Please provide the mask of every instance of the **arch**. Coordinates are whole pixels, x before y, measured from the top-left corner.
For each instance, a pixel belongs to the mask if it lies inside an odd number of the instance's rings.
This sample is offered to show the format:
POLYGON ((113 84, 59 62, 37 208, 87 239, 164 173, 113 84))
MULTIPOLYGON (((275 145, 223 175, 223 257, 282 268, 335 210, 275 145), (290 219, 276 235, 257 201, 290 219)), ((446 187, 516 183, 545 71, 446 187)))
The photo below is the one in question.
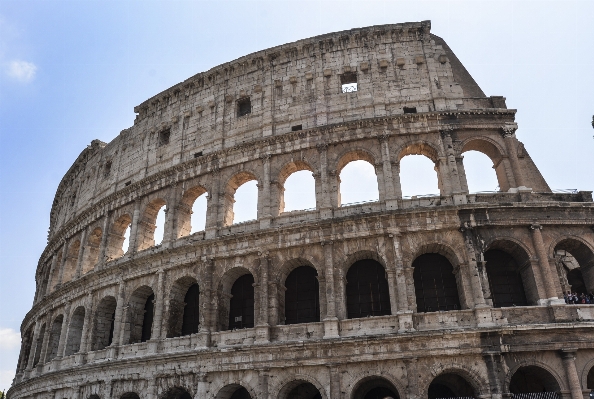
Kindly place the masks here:
POLYGON ((46 361, 50 361, 58 355, 58 350, 60 338, 62 327, 64 320, 64 315, 60 314, 54 318, 51 328, 50 333, 47 352, 46 361))
POLYGON ((343 153, 339 156, 336 165, 336 174, 339 175, 344 167, 351 162, 360 160, 365 161, 369 163, 375 167, 377 157, 371 152, 365 149, 359 148, 355 149, 350 149, 343 153))
POLYGON ((64 268, 62 280, 62 284, 73 280, 75 276, 76 269, 81 242, 78 239, 68 244, 66 259, 64 263, 64 268))
POLYGON ((358 318, 372 316, 379 316, 391 314, 389 290, 384 266, 377 261, 372 259, 362 259, 354 262, 348 270, 346 277, 346 298, 347 318, 358 318))
POLYGON ((285 324, 294 324, 316 322, 320 322, 319 283, 317 277, 318 274, 315 268, 307 265, 305 266, 298 266, 291 271, 285 280, 284 285, 286 289, 284 302, 285 310, 285 324))
POLYGON ((193 222, 194 206, 199 197, 206 194, 208 199, 208 194, 207 189, 200 185, 196 185, 184 191, 179 206, 178 206, 176 215, 178 227, 177 238, 183 237, 200 230, 195 229, 196 226, 193 226, 193 222))
POLYGON ((66 343, 65 352, 65 356, 69 356, 78 352, 82 349, 80 348, 83 329, 85 316, 85 310, 84 306, 78 306, 72 314, 70 318, 66 343))
POLYGON ((317 381, 309 376, 301 375, 297 375, 288 381, 286 379, 285 381, 279 390, 278 394, 274 396, 280 399, 327 399, 327 395, 322 385, 317 381))
POLYGON ((101 350, 111 345, 113 340, 116 306, 117 308, 117 300, 112 296, 106 296, 100 301, 95 312, 94 318, 92 350, 101 350))
POLYGON ((169 319, 167 335, 168 338, 193 334, 198 332, 200 322, 199 305, 199 297, 200 291, 197 282, 193 277, 185 276, 177 280, 172 284, 169 305, 169 319))
POLYGON ((456 310, 460 309, 460 299, 458 289, 456 276, 454 274, 454 269, 449 259, 439 253, 433 253, 429 252, 419 256, 413 261, 412 266, 414 268, 413 275, 417 308, 417 312, 430 312, 456 310))
POLYGON ((23 371, 27 367, 32 346, 33 336, 33 326, 30 326, 23 335, 21 353, 19 361, 18 372, 23 371))
POLYGON ((425 156, 435 163, 439 161, 441 151, 432 144, 428 142, 424 141, 418 141, 414 143, 409 143, 402 147, 396 151, 397 155, 397 162, 400 162, 402 158, 408 155, 421 155, 425 156))
POLYGON ((473 398, 477 396, 475 389, 460 372, 450 372, 442 373, 436 376, 429 385, 427 392, 428 399, 449 398, 473 398))
POLYGON ((558 269, 564 288, 564 292, 570 289, 574 292, 583 293, 590 293, 594 292, 594 251, 590 245, 580 237, 571 236, 569 237, 564 237, 558 240, 552 245, 553 251, 553 257, 556 261, 558 269))
POLYGON ((337 193, 338 197, 337 202, 338 207, 349 203, 353 203, 365 201, 376 201, 380 200, 380 178, 376 169, 376 157, 369 151, 362 149, 354 149, 342 154, 338 159, 336 168, 337 184, 338 188, 337 193), (356 182, 352 181, 348 184, 344 184, 349 180, 353 179, 345 177, 343 173, 356 173, 355 171, 351 172, 345 169, 350 163, 358 161, 365 162, 369 164, 375 175, 376 187, 367 187, 372 191, 364 197, 357 195, 353 196, 352 192, 361 193, 360 187, 356 182), (352 193, 348 196, 342 195, 348 192, 352 193), (377 191, 377 197, 375 194, 377 191))
POLYGON ((193 399, 191 394, 185 389, 181 387, 174 387, 170 389, 167 392, 161 396, 161 399, 193 399))
POLYGON ((505 164, 503 159, 506 154, 505 150, 495 141, 487 137, 478 137, 474 136, 464 141, 461 146, 461 154, 470 151, 475 151, 485 155, 491 160, 499 186, 499 191, 508 191, 511 186, 505 164))
POLYGON ((589 365, 589 371, 587 366, 586 368, 587 372, 585 380, 583 384, 581 384, 587 388, 585 389, 589 389, 591 392, 594 391, 594 365, 592 364, 594 360, 590 362, 589 361, 588 367, 589 365))
POLYGON ((494 307, 526 306, 528 303, 518 263, 513 256, 502 250, 498 249, 490 249, 483 254, 492 300, 494 307))
POLYGON ((37 365, 41 359, 41 355, 42 345, 44 339, 46 328, 46 323, 43 323, 41 327, 35 347, 35 351, 33 363, 33 367, 37 366, 37 365))
POLYGON ((107 255, 108 259, 115 259, 120 257, 124 255, 128 250, 128 248, 123 249, 124 242, 126 239, 126 233, 129 232, 132 221, 131 215, 125 213, 117 218, 113 224, 108 238, 107 255))
POLYGON ((220 389, 218 391, 214 399, 251 399, 256 397, 251 389, 250 390, 242 385, 236 383, 226 385, 220 389))
POLYGON ((420 141, 421 142, 410 143, 400 149, 397 153, 397 161, 395 173, 399 174, 402 195, 406 197, 420 195, 440 195, 444 193, 443 186, 443 181, 439 173, 440 163, 440 151, 428 142, 420 141), (403 159, 409 155, 409 159, 403 159))
MULTIPOLYGON (((278 178, 279 187, 278 190, 278 214, 285 212, 285 191, 287 187, 287 179, 295 173, 302 171, 308 171, 312 172, 314 200, 315 206, 317 209, 317 201, 315 197, 317 191, 316 187, 318 183, 315 178, 313 168, 307 163, 303 161, 299 160, 290 162, 284 165, 279 173, 278 178)), ((294 209, 288 209, 291 210, 297 210, 301 208, 296 208, 294 209)), ((308 207, 302 208, 304 209, 308 207)))
POLYGON ((137 240, 137 250, 140 251, 159 244, 161 243, 156 241, 155 231, 159 228, 164 228, 165 221, 162 222, 164 226, 157 226, 157 217, 162 208, 167 207, 166 201, 161 198, 156 198, 149 202, 146 206, 139 224, 138 223, 137 240))
POLYGON ((548 370, 542 367, 534 365, 524 365, 517 368, 513 373, 509 381, 509 392, 513 394, 546 392, 559 392, 561 389, 558 378, 548 370))
POLYGON ((230 292, 228 323, 227 329, 231 330, 233 329, 250 328, 254 328, 254 318, 255 312, 254 307, 255 303, 254 294, 254 276, 250 273, 242 275, 236 279, 231 287, 230 292))
POLYGON ((141 286, 133 292, 128 302, 128 316, 124 328, 130 344, 147 341, 151 338, 154 307, 154 301, 155 297, 152 289, 147 286, 141 286))
POLYGON ((97 227, 92 230, 87 239, 87 244, 85 250, 85 254, 83 259, 82 270, 82 275, 83 275, 91 271, 98 262, 99 258, 100 245, 102 240, 103 233, 101 227, 97 227))
POLYGON ((229 226, 233 224, 235 215, 234 211, 235 195, 238 188, 247 182, 255 180, 259 183, 258 179, 254 173, 247 171, 243 171, 238 173, 231 177, 227 183, 225 188, 223 216, 223 223, 225 226, 229 226))
POLYGON ((120 399, 140 399, 139 395, 137 393, 133 392, 127 392, 120 396, 120 399))
POLYGON ((375 376, 369 376, 359 381, 356 385, 351 396, 351 399, 385 399, 387 398, 400 399, 399 391, 393 383, 384 377, 373 375, 375 376))

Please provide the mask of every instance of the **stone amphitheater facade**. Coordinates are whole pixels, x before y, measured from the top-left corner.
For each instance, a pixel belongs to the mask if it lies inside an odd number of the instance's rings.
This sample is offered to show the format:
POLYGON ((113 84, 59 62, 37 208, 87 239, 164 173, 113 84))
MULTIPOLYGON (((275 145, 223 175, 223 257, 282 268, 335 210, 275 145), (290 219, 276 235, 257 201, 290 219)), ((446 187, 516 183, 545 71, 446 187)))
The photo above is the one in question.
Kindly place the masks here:
POLYGON ((552 192, 516 135, 515 110, 507 109, 504 97, 487 97, 443 40, 430 33, 430 21, 361 28, 324 35, 254 53, 191 77, 135 107, 135 124, 109 143, 94 141, 80 154, 59 185, 51 211, 48 243, 38 263, 34 304, 22 323, 22 348, 9 398, 96 399, 280 398, 409 399, 450 397, 587 398, 594 382, 594 304, 565 305, 565 291, 594 291, 594 208, 591 192, 552 192), (379 201, 341 207, 340 173, 345 164, 364 159, 376 168, 379 201), (434 161, 441 194, 431 197, 402 197, 399 173, 399 160, 410 154, 421 154, 434 161), (480 151, 492 159, 501 191, 469 194, 462 155, 468 150, 480 151), (309 169, 315 178, 316 207, 312 210, 284 212, 284 182, 293 172, 309 169), (258 183, 257 220, 233 224, 234 194, 239 186, 253 179, 258 183), (207 195, 206 228, 190 235, 191 207, 200 195, 207 195), (155 217, 162 206, 167 206, 163 243, 154 245, 155 217), (131 227, 128 252, 123 252, 124 231, 131 227), (358 90, 343 92, 341 84, 355 84, 358 90))

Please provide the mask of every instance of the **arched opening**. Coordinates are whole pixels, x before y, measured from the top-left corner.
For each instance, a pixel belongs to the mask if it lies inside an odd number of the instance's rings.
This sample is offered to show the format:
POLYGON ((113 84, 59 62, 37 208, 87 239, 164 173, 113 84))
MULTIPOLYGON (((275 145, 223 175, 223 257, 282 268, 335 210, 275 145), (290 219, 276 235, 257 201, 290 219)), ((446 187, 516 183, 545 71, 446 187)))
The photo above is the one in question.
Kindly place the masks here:
POLYGON ((129 246, 129 242, 130 230, 132 219, 127 213, 119 217, 114 223, 112 227, 111 232, 108 236, 108 241, 107 254, 108 260, 112 259, 116 259, 128 252, 129 246))
POLYGON ((290 173, 286 177, 281 174, 281 181, 279 205, 279 213, 288 212, 298 210, 309 210, 316 209, 316 182, 309 165, 302 163, 293 163, 286 167, 283 174, 290 173))
POLYGON ((377 261, 370 259, 364 259, 355 262, 348 270, 346 278, 347 318, 359 318, 373 316, 379 316, 391 314, 389 291, 388 284, 384 267, 377 261))
POLYGON ((354 392, 352 399, 385 399, 390 398, 395 399, 399 399, 399 395, 397 389, 386 379, 378 377, 372 377, 361 382, 354 392))
POLYGON ((65 350, 65 356, 69 356, 79 352, 81 348, 80 347, 85 315, 85 309, 82 305, 76 308, 71 317, 69 325, 67 338, 65 350))
MULTIPOLYGON (((513 394, 533 394, 547 392, 559 392, 560 388, 556 379, 549 371, 537 366, 525 366, 518 369, 511 378, 509 388, 509 392, 513 394)), ((534 394, 535 399, 538 397, 534 394)))
POLYGON ((58 349, 64 316, 59 314, 53 321, 50 333, 49 340, 48 344, 47 357, 46 361, 50 361, 55 358, 58 354, 58 349))
POLYGON ((590 397, 591 399, 594 395, 594 367, 591 367, 587 375, 586 382, 586 388, 590 390, 590 397))
POLYGON ((44 323, 41 328, 39 334, 36 344, 35 348, 35 352, 33 364, 34 367, 37 366, 40 360, 42 347, 43 340, 45 336, 46 328, 46 324, 44 323))
POLYGON ((438 376, 432 381, 428 389, 428 399, 449 398, 472 398, 476 397, 473 387, 460 375, 452 373, 446 373, 438 376))
POLYGON ((138 250, 140 251, 156 245, 160 245, 163 240, 164 235, 166 212, 166 202, 162 199, 159 198, 152 201, 147 205, 138 228, 138 250))
POLYGON ((231 384, 222 388, 217 394, 215 398, 218 399, 252 399, 251 396, 246 388, 238 384, 231 384))
POLYGON ((415 196, 439 196, 441 191, 438 176, 436 163, 427 156, 411 154, 403 157, 399 163, 399 172, 402 194, 403 198, 415 196))
POLYGON ((285 281, 285 324, 294 324, 316 322, 320 322, 319 286, 316 269, 310 266, 300 266, 293 270, 287 277, 285 281))
POLYGON ((231 289, 231 295, 229 309, 228 328, 229 330, 246 328, 250 328, 254 327, 254 277, 250 274, 244 274, 235 281, 231 289))
POLYGON ((64 265, 64 270, 62 280, 62 284, 73 280, 75 275, 78 258, 81 242, 80 244, 80 240, 75 240, 68 245, 67 252, 67 256, 64 265))
POLYGON ((160 397, 163 399, 193 399, 191 394, 185 389, 180 387, 175 387, 170 389, 162 396, 160 397))
POLYGON ((339 186, 339 199, 338 203, 342 206, 364 202, 373 202, 379 200, 378 180, 375 169, 369 156, 365 156, 369 159, 354 159, 345 163, 343 167, 339 169, 339 176, 338 180, 339 186))
POLYGON ((224 225, 226 226, 251 220, 257 219, 258 215, 258 188, 256 176, 248 172, 241 172, 232 177, 227 185, 225 192, 224 225), (238 206, 234 206, 237 202, 238 206))
POLYGON ((169 325, 167 337, 175 337, 189 335, 199 332, 200 320, 199 299, 200 293, 199 287, 195 279, 188 277, 184 277, 173 283, 171 297, 169 303, 169 325))
POLYGON ((121 399, 140 399, 138 395, 139 394, 137 394, 133 392, 126 392, 128 393, 124 393, 120 398, 121 399))
POLYGON ((463 161, 464 171, 469 192, 473 193, 489 191, 499 191, 500 187, 494 167, 493 161, 486 155, 481 152, 474 150, 465 151, 463 161))
POLYGON ((186 236, 200 231, 204 231, 205 229, 207 206, 207 200, 208 194, 205 188, 201 186, 195 186, 185 191, 180 202, 180 206, 178 206, 176 215, 178 226, 178 233, 177 238, 186 236))
POLYGON ((97 227, 89 234, 87 241, 87 245, 85 249, 85 254, 83 259, 82 272, 83 275, 93 270, 94 266, 98 263, 99 251, 102 238, 102 232, 101 228, 97 227))
POLYGON ((321 394, 316 386, 311 383, 306 381, 299 380, 290 383, 282 389, 279 394, 279 398, 284 399, 322 399, 321 394))
POLYGON ((33 336, 33 329, 31 326, 25 333, 23 337, 22 344, 22 350, 20 359, 19 364, 19 372, 24 370, 27 367, 32 346, 33 336))
POLYGON ((525 293, 519 266, 517 261, 508 253, 498 249, 490 249, 484 253, 484 257, 489 284, 494 307, 526 306, 528 303, 525 293))
POLYGON ((590 248, 579 240, 570 238, 561 241, 554 247, 554 257, 556 262, 564 293, 570 292, 576 293, 580 296, 583 294, 590 294, 594 292, 594 254, 590 248))
POLYGON ((116 307, 117 305, 116 299, 112 296, 107 296, 100 301, 95 314, 94 323, 94 330, 92 346, 92 350, 101 350, 111 345, 113 340, 114 327, 116 307))
POLYGON ((417 312, 431 312, 456 310, 460 309, 460 302, 458 292, 457 284, 452 265, 448 259, 442 255, 437 253, 426 253, 416 258, 412 265, 414 269, 413 275, 414 281, 417 306, 417 312))
POLYGON ((142 286, 134 291, 129 302, 129 321, 125 326, 128 330, 129 338, 128 342, 131 344, 150 340, 152 330, 154 307, 154 301, 155 297, 151 288, 147 286, 142 286))
POLYGON ((52 259, 52 265, 55 257, 55 267, 53 271, 50 270, 51 274, 49 278, 50 282, 50 291, 47 293, 50 293, 54 291, 58 282, 60 265, 62 261, 63 247, 60 247, 60 248, 57 252, 52 259))
POLYGON ((88 399, 100 399, 100 397, 98 395, 94 394, 92 395, 90 395, 88 399))

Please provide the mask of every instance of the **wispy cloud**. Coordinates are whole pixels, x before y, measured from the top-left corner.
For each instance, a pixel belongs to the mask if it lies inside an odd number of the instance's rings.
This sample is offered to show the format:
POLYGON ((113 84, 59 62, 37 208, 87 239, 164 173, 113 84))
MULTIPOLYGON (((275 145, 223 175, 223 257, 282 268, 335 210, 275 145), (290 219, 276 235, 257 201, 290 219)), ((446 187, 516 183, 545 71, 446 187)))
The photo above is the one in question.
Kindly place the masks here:
POLYGON ((0 390, 7 390, 11 385, 15 375, 15 371, 13 370, 0 370, 0 390))
POLYGON ((23 83, 29 83, 35 78, 37 67, 34 63, 29 62, 20 60, 15 60, 8 62, 6 68, 6 72, 7 76, 13 79, 23 83))
POLYGON ((18 348, 20 345, 21 341, 19 332, 9 328, 0 328, 0 350, 10 350, 18 348))

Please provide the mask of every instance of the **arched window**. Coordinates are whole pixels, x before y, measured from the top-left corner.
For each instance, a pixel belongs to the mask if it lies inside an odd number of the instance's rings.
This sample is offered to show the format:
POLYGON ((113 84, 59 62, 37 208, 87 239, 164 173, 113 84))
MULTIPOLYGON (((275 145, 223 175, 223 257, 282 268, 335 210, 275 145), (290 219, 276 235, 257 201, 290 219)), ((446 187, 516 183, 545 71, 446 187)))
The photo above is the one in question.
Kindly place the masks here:
POLYGON ((586 388, 590 390, 590 397, 591 399, 594 393, 594 367, 591 367, 587 375, 586 386, 587 384, 586 388))
POLYGON ((147 299, 145 303, 143 319, 142 324, 142 330, 141 338, 140 342, 145 342, 151 339, 153 321, 154 311, 154 303, 155 297, 152 293, 147 299))
POLYGON ((247 389, 242 386, 238 384, 231 384, 222 388, 216 395, 215 399, 252 399, 247 389))
POLYGON ((399 399, 398 393, 395 387, 388 381, 383 378, 377 377, 372 377, 361 383, 354 392, 353 399, 384 399, 388 398, 399 399))
POLYGON ((199 315, 199 288, 198 284, 194 283, 188 289, 184 299, 185 306, 183 312, 183 318, 181 334, 183 336, 193 334, 198 332, 200 322, 199 315))
POLYGON ((152 325, 153 321, 154 304, 153 304, 155 297, 151 288, 147 286, 144 286, 137 288, 131 296, 129 303, 129 308, 128 312, 129 316, 129 323, 126 323, 126 327, 130 330, 126 332, 129 336, 128 342, 131 344, 141 342, 145 342, 151 338, 152 325))
POLYGON ((254 327, 254 277, 250 274, 245 274, 236 280, 231 289, 231 296, 229 310, 229 321, 228 328, 229 330, 254 327))
POLYGON ((154 245, 160 245, 163 241, 165 230, 164 232, 165 227, 166 207, 164 204, 158 211, 156 220, 155 224, 154 239, 154 245))
POLYGON ((184 388, 178 387, 177 387, 169 389, 166 394, 161 398, 164 399, 192 399, 192 395, 186 390, 184 388))
POLYGON ((377 261, 369 259, 364 259, 356 262, 350 267, 347 273, 346 279, 347 313, 349 318, 358 318, 372 316, 379 316, 391 314, 389 291, 388 284, 384 267, 377 261))
POLYGON ((110 235, 108 233, 108 244, 107 253, 108 259, 116 259, 128 252, 130 231, 132 219, 127 213, 117 218, 113 224, 110 235))
POLYGON ((197 198, 194 202, 192 206, 191 225, 191 229, 190 234, 205 230, 206 221, 207 203, 207 194, 203 194, 197 198))
POLYGON ((402 192, 403 197, 420 196, 439 196, 441 192, 437 172, 437 168, 434 162, 428 156, 411 154, 403 157, 399 163, 399 173, 402 192))
POLYGON ((283 388, 279 394, 279 399, 323 399, 319 391, 316 386, 309 382, 301 380, 297 380, 292 382, 288 384, 283 388))
POLYGON ((469 192, 496 191, 500 190, 499 184, 492 160, 486 155, 478 151, 472 150, 464 153, 463 163, 469 192))
POLYGON ((68 330, 68 335, 66 343, 65 352, 65 356, 69 356, 73 354, 77 353, 82 349, 80 348, 85 315, 85 309, 82 305, 76 308, 71 317, 68 330))
POLYGON ((32 348, 33 330, 31 326, 25 333, 23 337, 22 344, 22 349, 21 356, 19 360, 19 372, 23 370, 27 367, 31 350, 32 348))
POLYGON ((554 257, 558 267, 564 292, 571 291, 579 294, 594 293, 594 253, 587 245, 576 239, 570 238, 563 240, 556 245, 554 251, 554 257))
POLYGON ((506 252, 496 249, 492 249, 485 252, 484 257, 486 264, 486 269, 494 307, 524 306, 528 305, 518 264, 514 258, 506 252))
POLYGON ((176 215, 178 228, 177 238, 186 236, 190 234, 205 230, 207 207, 207 200, 208 194, 205 188, 201 186, 194 186, 185 191, 178 207, 176 211, 176 215))
POLYGON ((113 296, 109 296, 102 299, 97 307, 94 320, 94 330, 92 346, 93 350, 101 350, 111 345, 113 340, 113 334, 116 308, 117 304, 116 300, 113 296))
POLYGON ((422 255, 415 259, 413 263, 414 272, 413 273, 417 306, 417 312, 430 312, 455 310, 460 309, 460 304, 456 280, 451 263, 442 255, 435 253, 428 253, 422 255))
POLYGON ((42 345, 46 330, 46 324, 44 323, 41 328, 40 331, 39 336, 36 343, 34 359, 33 364, 34 368, 39 363, 41 355, 42 345))
POLYGON ((258 215, 258 193, 257 180, 255 176, 248 172, 241 172, 231 178, 225 190, 224 221, 224 225, 226 226, 251 220, 257 219, 258 215))
POLYGON ((368 160, 354 160, 347 163, 340 171, 339 182, 340 186, 339 194, 340 198, 339 203, 342 206, 363 202, 379 201, 378 182, 374 166, 368 160))
POLYGON ((433 380, 428 389, 428 399, 449 398, 475 398, 475 393, 473 387, 462 377, 459 375, 451 373, 446 373, 438 376, 433 380))
POLYGON ((235 391, 231 396, 230 399, 252 399, 249 393, 246 388, 242 387, 241 387, 235 391))
POLYGON ((50 333, 47 353, 48 353, 46 361, 50 361, 58 355, 58 349, 64 316, 59 314, 53 321, 50 333))
POLYGON ((320 322, 319 286, 317 276, 317 272, 313 267, 307 266, 301 266, 293 270, 288 276, 285 281, 285 324, 294 324, 316 322, 320 322))
POLYGON ((91 271, 98 262, 99 253, 102 236, 102 232, 101 228, 97 227, 89 234, 87 241, 87 246, 85 250, 85 254, 83 259, 82 272, 83 275, 91 271))
POLYGON ((66 262, 64 264, 64 270, 63 274, 62 283, 68 282, 74 279, 80 248, 80 240, 74 240, 68 245, 66 262))
POLYGON ((316 185, 315 180, 310 170, 299 170, 289 175, 286 179, 281 189, 282 190, 279 211, 280 213, 297 210, 316 209, 316 185))
POLYGON ((524 367, 520 367, 514 374, 511 379, 509 387, 509 392, 513 394, 539 393, 546 392, 559 392, 560 388, 558 383, 553 375, 543 368, 536 366, 526 366, 524 367))
POLYGON ((163 240, 166 214, 166 202, 162 199, 158 198, 151 201, 146 207, 142 216, 140 223, 138 223, 137 239, 137 250, 141 251, 150 247, 161 244, 163 240))

